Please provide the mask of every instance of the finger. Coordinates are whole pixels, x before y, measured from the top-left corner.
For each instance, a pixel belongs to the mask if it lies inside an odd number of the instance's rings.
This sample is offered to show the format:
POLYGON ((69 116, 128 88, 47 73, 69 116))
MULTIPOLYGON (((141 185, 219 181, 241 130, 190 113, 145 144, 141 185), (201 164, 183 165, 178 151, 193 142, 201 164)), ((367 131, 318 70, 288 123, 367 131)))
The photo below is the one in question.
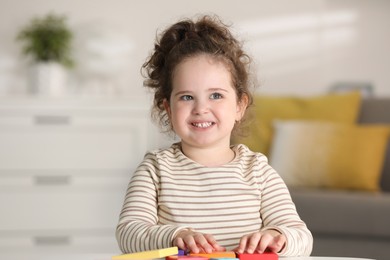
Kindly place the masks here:
POLYGON ((226 250, 226 248, 222 246, 218 245, 217 246, 216 248, 215 246, 215 251, 220 252, 225 252, 226 250))
POLYGON ((200 251, 199 247, 197 245, 193 236, 189 235, 190 236, 187 236, 183 239, 185 244, 185 245, 190 252, 195 253, 199 253, 200 251))
POLYGON ((277 253, 281 251, 284 247, 286 242, 286 240, 285 236, 281 235, 280 235, 276 237, 275 237, 271 243, 269 244, 268 248, 273 252, 277 253))
POLYGON ((261 233, 256 232, 251 235, 249 241, 248 240, 246 251, 250 254, 252 254, 256 249, 257 248, 262 237, 261 233))
POLYGON ((203 234, 196 234, 194 237, 196 244, 197 244, 207 253, 212 253, 213 249, 212 245, 209 244, 209 242, 203 234))
POLYGON ((274 239, 272 235, 268 234, 264 234, 261 238, 258 244, 256 251, 259 253, 263 253, 269 247, 273 240, 274 239))
POLYGON ((273 252, 277 253, 281 251, 284 247, 286 242, 286 238, 284 235, 280 234, 275 236, 271 234, 267 233, 268 234, 264 234, 262 238, 262 241, 260 241, 258 249, 258 252, 261 253, 267 250, 267 249, 273 252))
POLYGON ((212 247, 213 249, 213 251, 225 251, 226 249, 218 244, 214 237, 210 234, 206 234, 205 237, 205 238, 212 247))
POLYGON ((245 251, 248 239, 248 236, 244 236, 240 239, 239 244, 236 251, 239 253, 244 253, 245 251))
POLYGON ((178 247, 179 248, 183 250, 186 250, 187 249, 184 242, 182 238, 178 237, 180 238, 176 238, 173 244, 173 245, 178 247))
POLYGON ((198 244, 197 246, 199 250, 198 254, 199 253, 203 254, 207 253, 202 247, 202 246, 198 244))

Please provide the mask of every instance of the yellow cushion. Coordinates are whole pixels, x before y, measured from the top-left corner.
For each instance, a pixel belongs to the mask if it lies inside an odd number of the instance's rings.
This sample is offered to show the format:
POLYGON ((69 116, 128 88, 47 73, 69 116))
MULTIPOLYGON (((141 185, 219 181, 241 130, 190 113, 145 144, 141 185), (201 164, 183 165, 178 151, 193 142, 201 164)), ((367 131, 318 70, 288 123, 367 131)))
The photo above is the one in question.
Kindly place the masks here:
POLYGON ((275 168, 285 181, 288 186, 295 187, 301 187, 345 189, 376 191, 380 189, 380 178, 383 167, 385 154, 390 132, 389 126, 377 125, 355 125, 324 122, 306 121, 296 121, 276 121, 275 126, 275 134, 270 155, 270 164, 275 168))
POLYGON ((360 92, 349 92, 351 93, 325 95, 312 97, 288 97, 266 96, 261 95, 254 98, 253 118, 246 137, 242 138, 235 138, 232 143, 242 143, 246 145, 252 150, 268 155, 273 135, 273 131, 272 124, 274 119, 306 119, 323 120, 344 123, 355 123, 360 109, 361 97, 360 92))

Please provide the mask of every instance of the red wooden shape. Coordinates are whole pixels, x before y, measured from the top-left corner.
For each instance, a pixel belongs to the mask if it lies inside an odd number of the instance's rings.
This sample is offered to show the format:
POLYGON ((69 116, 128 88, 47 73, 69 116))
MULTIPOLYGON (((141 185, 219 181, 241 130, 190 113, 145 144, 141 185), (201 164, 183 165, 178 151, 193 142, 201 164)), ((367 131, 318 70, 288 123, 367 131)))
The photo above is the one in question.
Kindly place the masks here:
POLYGON ((278 255, 275 253, 270 252, 266 252, 261 254, 257 253, 250 254, 246 253, 241 254, 237 254, 239 259, 242 260, 278 260, 278 255))

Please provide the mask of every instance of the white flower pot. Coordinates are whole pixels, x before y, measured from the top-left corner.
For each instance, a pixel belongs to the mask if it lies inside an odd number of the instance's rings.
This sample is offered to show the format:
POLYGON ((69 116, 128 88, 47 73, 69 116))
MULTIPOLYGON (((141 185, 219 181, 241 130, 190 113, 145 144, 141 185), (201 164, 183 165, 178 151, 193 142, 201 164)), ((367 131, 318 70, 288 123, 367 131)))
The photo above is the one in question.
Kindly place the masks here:
POLYGON ((38 63, 33 66, 31 76, 31 93, 39 95, 52 96, 62 96, 66 94, 67 76, 67 72, 63 65, 55 62, 41 62, 43 63, 38 63))

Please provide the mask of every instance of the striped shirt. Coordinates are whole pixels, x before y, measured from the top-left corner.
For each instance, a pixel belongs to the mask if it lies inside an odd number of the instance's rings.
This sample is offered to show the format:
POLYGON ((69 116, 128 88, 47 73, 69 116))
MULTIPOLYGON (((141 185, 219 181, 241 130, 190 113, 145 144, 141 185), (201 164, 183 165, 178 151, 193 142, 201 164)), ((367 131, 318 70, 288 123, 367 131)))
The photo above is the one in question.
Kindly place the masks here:
POLYGON ((136 252, 171 247, 173 239, 176 233, 185 228, 193 228, 198 232, 212 234, 218 243, 230 250, 236 247, 242 236, 259 230, 276 229, 285 235, 287 239, 286 246, 280 254, 287 256, 310 255, 313 241, 312 235, 298 215, 287 188, 281 178, 269 164, 265 156, 251 151, 244 145, 233 146, 232 150, 236 153, 234 160, 227 164, 216 167, 205 167, 186 157, 182 152, 179 144, 174 144, 169 148, 146 153, 143 161, 138 167, 131 180, 127 190, 116 233, 119 246, 124 253, 136 252))

